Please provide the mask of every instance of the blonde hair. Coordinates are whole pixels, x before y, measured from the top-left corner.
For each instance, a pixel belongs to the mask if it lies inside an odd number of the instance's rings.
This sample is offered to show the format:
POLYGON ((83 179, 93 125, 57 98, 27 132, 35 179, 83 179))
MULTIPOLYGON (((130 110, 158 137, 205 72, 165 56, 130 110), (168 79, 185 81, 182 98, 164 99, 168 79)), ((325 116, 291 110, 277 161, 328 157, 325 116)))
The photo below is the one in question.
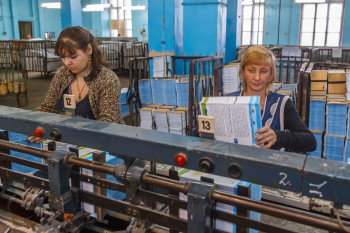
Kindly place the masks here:
POLYGON ((244 75, 244 71, 246 66, 251 65, 269 65, 271 73, 271 76, 269 82, 267 83, 265 91, 268 96, 269 86, 274 82, 276 74, 276 70, 275 65, 276 59, 273 53, 268 49, 262 46, 255 45, 257 46, 252 46, 247 49, 244 53, 241 62, 239 72, 239 76, 243 83, 243 91, 247 91, 247 84, 244 75))

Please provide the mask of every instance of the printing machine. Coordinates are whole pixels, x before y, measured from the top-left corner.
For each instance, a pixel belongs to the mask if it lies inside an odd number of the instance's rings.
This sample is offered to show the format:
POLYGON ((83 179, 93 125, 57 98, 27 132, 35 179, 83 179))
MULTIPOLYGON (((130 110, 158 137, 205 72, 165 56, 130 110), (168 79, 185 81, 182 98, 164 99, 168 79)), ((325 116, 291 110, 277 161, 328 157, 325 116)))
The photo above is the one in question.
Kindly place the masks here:
POLYGON ((20 232, 118 232, 122 231, 131 232, 221 232, 212 221, 217 219, 236 224, 235 232, 247 232, 248 228, 264 232, 297 232, 276 225, 250 219, 246 212, 252 211, 333 232, 349 232, 350 224, 348 215, 344 214, 342 207, 350 203, 350 165, 311 157, 306 155, 258 148, 149 130, 123 125, 8 107, 0 106, 0 129, 30 135, 35 135, 55 141, 60 141, 100 149, 123 159, 124 163, 114 166, 96 161, 91 161, 80 158, 72 151, 62 151, 51 148, 44 150, 18 144, 0 139, 0 175, 3 186, 0 195, 0 231, 9 232, 14 229, 20 232), (329 215, 256 200, 218 190, 216 184, 208 181, 179 181, 173 169, 169 170, 166 177, 155 169, 152 164, 165 164, 175 168, 181 167, 224 177, 242 180, 281 190, 289 191, 312 198, 317 198, 334 203, 334 207, 329 215), (43 164, 15 157, 10 154, 10 150, 33 155, 45 159, 43 164), (125 200, 112 199, 103 195, 105 189, 117 190, 126 193, 125 200), (25 174, 11 169, 11 162, 35 168, 37 171, 25 174), (93 217, 81 208, 81 202, 93 204, 96 208, 97 217, 93 217), (236 214, 224 212, 215 208, 218 203, 223 203, 237 208, 236 214), (80 181, 95 185, 94 192, 89 192, 80 188, 80 181), (95 175, 91 176, 80 173, 80 168, 91 169, 95 175), (179 209, 187 209, 187 219, 179 218, 179 209), (114 175, 121 183, 105 179, 104 174, 114 175), (179 193, 187 194, 187 200, 179 199, 179 193))

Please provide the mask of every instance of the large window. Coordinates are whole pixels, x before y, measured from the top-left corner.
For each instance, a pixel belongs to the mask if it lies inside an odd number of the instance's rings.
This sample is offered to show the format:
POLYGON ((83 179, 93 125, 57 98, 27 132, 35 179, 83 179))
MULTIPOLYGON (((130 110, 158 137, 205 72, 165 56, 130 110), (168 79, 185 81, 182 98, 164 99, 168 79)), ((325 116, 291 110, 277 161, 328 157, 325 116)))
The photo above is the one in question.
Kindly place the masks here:
POLYGON ((300 35, 300 46, 324 46, 339 47, 341 38, 343 17, 344 0, 328 0, 328 3, 308 4, 302 4, 302 15, 300 35))
POLYGON ((131 4, 131 0, 109 0, 112 5, 112 6, 110 10, 111 28, 111 36, 114 37, 120 36, 127 37, 131 37, 132 35, 132 23, 131 4))
POLYGON ((248 1, 244 0, 246 1, 242 1, 243 9, 242 32, 242 42, 241 40, 242 45, 261 44, 263 43, 264 16, 265 2, 265 0, 258 0, 248 1))

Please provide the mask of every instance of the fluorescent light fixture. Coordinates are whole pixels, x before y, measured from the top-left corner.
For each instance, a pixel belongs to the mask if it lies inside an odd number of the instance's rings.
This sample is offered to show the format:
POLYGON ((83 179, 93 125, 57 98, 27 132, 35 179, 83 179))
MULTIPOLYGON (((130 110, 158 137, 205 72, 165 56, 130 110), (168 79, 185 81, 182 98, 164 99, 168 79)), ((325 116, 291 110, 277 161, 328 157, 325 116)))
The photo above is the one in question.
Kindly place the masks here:
POLYGON ((100 11, 101 12, 105 10, 105 8, 83 8, 82 11, 87 12, 99 12, 100 11))
POLYGON ((84 7, 89 8, 97 7, 100 8, 102 7, 103 8, 109 8, 110 6, 110 4, 89 4, 84 7))
POLYGON ((251 0, 242 0, 241 5, 244 6, 253 5, 253 1, 251 0))
POLYGON ((61 3, 59 2, 45 2, 47 3, 43 3, 42 2, 41 7, 45 8, 56 9, 60 9, 61 7, 61 3))
POLYGON ((130 6, 116 7, 112 7, 115 8, 123 10, 146 10, 147 8, 147 6, 144 6, 138 5, 136 6, 130 6))
POLYGON ((295 3, 326 3, 326 0, 295 0, 295 3))
POLYGON ((109 8, 110 6, 110 4, 88 4, 90 5, 86 5, 85 8, 82 9, 82 11, 87 12, 102 11, 106 10, 105 9, 105 8, 109 8))

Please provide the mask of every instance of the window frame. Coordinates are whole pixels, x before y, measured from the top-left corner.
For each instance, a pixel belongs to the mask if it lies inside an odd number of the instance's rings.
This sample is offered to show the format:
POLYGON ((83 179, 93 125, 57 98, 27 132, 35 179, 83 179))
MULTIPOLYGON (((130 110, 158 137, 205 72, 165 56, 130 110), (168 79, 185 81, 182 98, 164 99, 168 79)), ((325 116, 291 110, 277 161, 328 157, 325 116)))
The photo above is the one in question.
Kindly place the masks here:
POLYGON ((252 9, 250 21, 251 26, 250 35, 250 40, 249 44, 243 44, 243 33, 248 31, 244 31, 243 25, 244 23, 244 7, 246 6, 242 6, 241 34, 241 41, 240 41, 242 46, 251 45, 263 45, 264 39, 264 27, 266 11, 266 0, 258 0, 260 2, 255 2, 256 0, 253 0, 253 4, 247 6, 252 6, 252 9), (254 7, 259 7, 259 17, 260 15, 260 7, 263 6, 264 12, 264 14, 262 18, 263 23, 262 24, 262 29, 260 32, 260 19, 258 16, 258 22, 259 22, 257 34, 257 43, 255 44, 251 43, 253 42, 253 37, 254 19, 254 7), (262 34, 262 40, 260 44, 259 43, 259 32, 263 33, 262 34))
POLYGON ((344 18, 345 4, 345 0, 329 0, 325 3, 302 3, 301 10, 300 18, 299 33, 299 37, 298 42, 299 46, 318 47, 328 47, 337 48, 341 47, 342 41, 343 30, 344 18), (342 5, 342 10, 340 20, 341 20, 340 27, 339 37, 339 41, 337 46, 327 46, 328 33, 329 16, 330 8, 330 4, 332 4, 333 3, 341 3, 342 5), (304 7, 305 4, 311 4, 315 5, 315 13, 313 18, 314 22, 312 34, 313 36, 312 41, 312 45, 301 45, 302 29, 304 7), (321 5, 322 4, 327 4, 327 13, 325 34, 324 45, 321 46, 315 45, 316 22, 318 18, 317 17, 317 10, 319 5, 321 5))

